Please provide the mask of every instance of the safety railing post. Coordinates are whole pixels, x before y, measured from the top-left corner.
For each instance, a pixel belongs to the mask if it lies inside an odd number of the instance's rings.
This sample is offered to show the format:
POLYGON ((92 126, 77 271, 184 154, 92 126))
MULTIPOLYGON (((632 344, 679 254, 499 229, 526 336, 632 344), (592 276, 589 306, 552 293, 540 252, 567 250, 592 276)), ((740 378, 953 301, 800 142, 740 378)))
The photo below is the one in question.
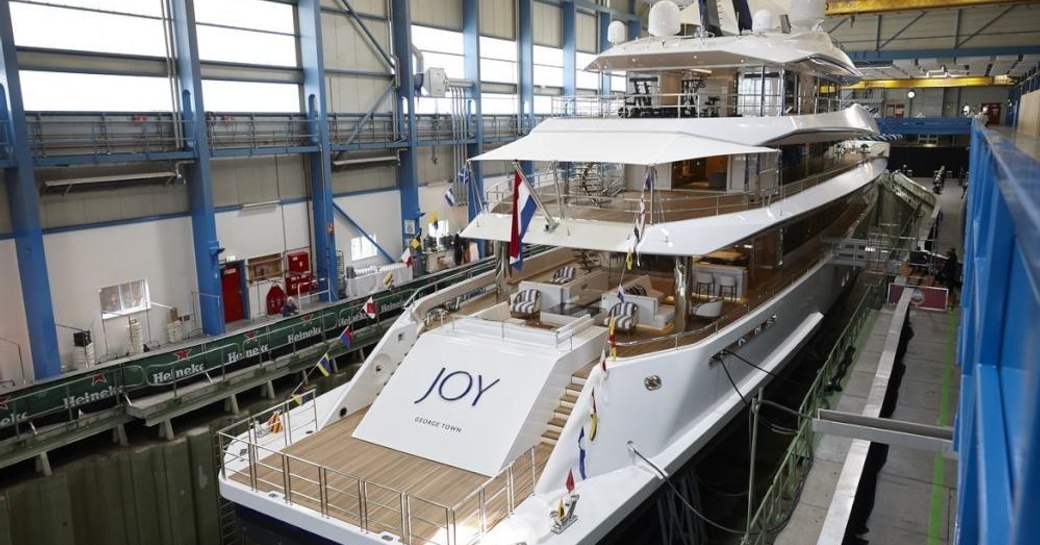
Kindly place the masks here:
POLYGON ((282 465, 284 494, 285 502, 292 505, 291 494, 291 482, 289 458, 285 454, 281 454, 282 465))
POLYGON ((327 468, 323 466, 318 466, 319 496, 320 508, 322 516, 327 518, 329 515, 329 502, 328 485, 327 468))

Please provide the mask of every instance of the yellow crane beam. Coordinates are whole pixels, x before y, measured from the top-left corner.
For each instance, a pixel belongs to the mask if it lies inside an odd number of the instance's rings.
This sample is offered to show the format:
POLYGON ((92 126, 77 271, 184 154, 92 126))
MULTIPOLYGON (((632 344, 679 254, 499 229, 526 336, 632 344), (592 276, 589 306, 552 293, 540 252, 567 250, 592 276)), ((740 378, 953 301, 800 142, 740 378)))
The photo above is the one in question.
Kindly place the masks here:
POLYGON ((1010 85, 1014 82, 1005 76, 990 77, 986 76, 976 77, 927 78, 887 79, 864 80, 856 84, 844 87, 848 89, 886 89, 909 88, 937 88, 970 87, 1010 85))
POLYGON ((828 0, 826 4, 826 15, 831 16, 842 16, 899 11, 913 11, 933 9, 958 8, 1003 4, 1018 4, 1031 3, 1031 0, 828 0))

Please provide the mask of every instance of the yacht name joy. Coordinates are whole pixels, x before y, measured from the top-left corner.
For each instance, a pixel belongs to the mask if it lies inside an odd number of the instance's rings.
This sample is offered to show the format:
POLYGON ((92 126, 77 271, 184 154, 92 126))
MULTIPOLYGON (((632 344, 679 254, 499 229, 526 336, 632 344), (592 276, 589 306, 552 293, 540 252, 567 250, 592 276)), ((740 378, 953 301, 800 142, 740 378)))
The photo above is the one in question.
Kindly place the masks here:
POLYGON ((410 302, 349 383, 322 395, 278 406, 267 416, 222 431, 221 495, 240 505, 338 543, 592 543, 599 539, 662 484, 631 447, 667 471, 678 469, 743 407, 741 396, 766 384, 770 374, 727 358, 733 353, 772 373, 779 370, 812 334, 848 279, 849 270, 829 263, 824 239, 851 233, 873 202, 873 182, 886 167, 887 144, 855 140, 877 135, 876 124, 860 106, 840 107, 836 87, 859 78, 851 62, 810 19, 791 18, 795 28, 712 38, 657 35, 617 45, 597 57, 590 68, 627 74, 626 94, 564 98, 555 105, 562 116, 543 121, 528 136, 472 159, 515 163, 515 174, 488 191, 482 210, 463 236, 496 242, 502 267, 410 302), (537 207, 523 241, 552 248, 526 257, 519 271, 509 270, 507 247, 528 197, 537 207), (520 163, 542 167, 524 175, 520 163))

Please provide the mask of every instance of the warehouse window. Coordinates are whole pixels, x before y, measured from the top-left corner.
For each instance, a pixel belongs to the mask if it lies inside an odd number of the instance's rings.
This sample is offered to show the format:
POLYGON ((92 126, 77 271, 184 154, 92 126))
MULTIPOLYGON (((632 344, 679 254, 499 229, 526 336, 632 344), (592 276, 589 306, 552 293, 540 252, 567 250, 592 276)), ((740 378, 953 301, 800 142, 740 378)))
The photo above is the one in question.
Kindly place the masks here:
POLYGON ((517 97, 514 95, 488 93, 483 93, 481 97, 481 110, 483 114, 518 114, 517 97))
POLYGON ((103 320, 113 318, 144 311, 149 310, 151 305, 150 301, 148 285, 146 280, 138 280, 99 289, 99 296, 103 320))
POLYGON ((423 53, 424 68, 438 67, 445 69, 448 78, 461 79, 465 78, 463 35, 458 32, 416 25, 412 25, 412 44, 423 53))
POLYGON ((127 112, 170 111, 172 107, 169 84, 167 78, 58 72, 21 71, 20 76, 25 109, 31 111, 92 111, 127 112))
POLYGON ((481 81, 488 82, 517 84, 517 68, 518 54, 516 42, 481 36, 480 41, 480 58, 481 81))
POLYGON ((232 112, 295 113, 301 111, 299 85, 293 84, 212 80, 203 80, 202 84, 205 109, 211 112, 232 112))
POLYGON ((284 66, 298 66, 293 6, 260 0, 209 0, 195 3, 195 10, 199 52, 200 59, 221 62, 284 66))
POLYGON ((375 245, 376 236, 371 234, 371 240, 367 237, 363 236, 353 237, 351 240, 351 260, 357 261, 374 257, 379 253, 375 245))
MULTIPOLYGON (((260 0, 205 0, 195 2, 196 23, 212 24, 247 29, 291 34, 295 32, 293 6, 282 3, 260 0)), ((133 2, 138 0, 119 0, 133 2)), ((110 0, 93 0, 97 1, 112 1, 110 0)))
POLYGON ((564 56, 562 49, 536 45, 533 48, 533 82, 535 86, 550 87, 562 87, 564 78, 563 74, 564 56))
POLYGON ((597 55, 579 52, 576 55, 576 65, 578 69, 576 80, 576 88, 581 89, 598 90, 600 87, 600 74, 595 71, 589 71, 581 69, 587 66, 595 59, 597 55))
POLYGON ((75 0, 51 2, 65 4, 69 7, 11 2, 11 14, 16 46, 163 57, 166 53, 159 2, 143 2, 132 0, 75 0), (103 11, 89 11, 80 7, 103 11))
POLYGON ((627 93, 627 80, 625 72, 613 72, 610 76, 611 93, 622 94, 627 93))

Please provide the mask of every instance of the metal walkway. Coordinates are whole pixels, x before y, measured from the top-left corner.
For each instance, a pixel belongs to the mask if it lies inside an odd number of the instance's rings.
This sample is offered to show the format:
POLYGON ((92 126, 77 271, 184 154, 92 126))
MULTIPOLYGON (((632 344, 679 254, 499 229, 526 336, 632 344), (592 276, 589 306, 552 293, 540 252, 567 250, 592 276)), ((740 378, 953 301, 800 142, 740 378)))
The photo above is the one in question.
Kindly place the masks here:
MULTIPOLYGON (((891 445, 887 447, 869 441, 825 434, 816 446, 814 463, 792 518, 774 542, 783 545, 840 545, 848 537, 858 536, 874 545, 921 543, 934 545, 952 542, 954 534, 957 473, 955 462, 934 451, 891 445)), ((890 305, 880 311, 847 377, 833 409, 845 413, 879 416, 878 398, 891 411, 886 422, 917 423, 949 430, 957 404, 959 367, 955 362, 956 336, 960 313, 956 308, 949 313, 909 309, 908 318, 915 335, 907 344, 904 358, 905 372, 900 372, 894 363, 906 301, 898 310, 890 305)), ((938 232, 935 249, 960 248, 960 188, 949 188, 938 200, 947 218, 946 226, 938 232)))

